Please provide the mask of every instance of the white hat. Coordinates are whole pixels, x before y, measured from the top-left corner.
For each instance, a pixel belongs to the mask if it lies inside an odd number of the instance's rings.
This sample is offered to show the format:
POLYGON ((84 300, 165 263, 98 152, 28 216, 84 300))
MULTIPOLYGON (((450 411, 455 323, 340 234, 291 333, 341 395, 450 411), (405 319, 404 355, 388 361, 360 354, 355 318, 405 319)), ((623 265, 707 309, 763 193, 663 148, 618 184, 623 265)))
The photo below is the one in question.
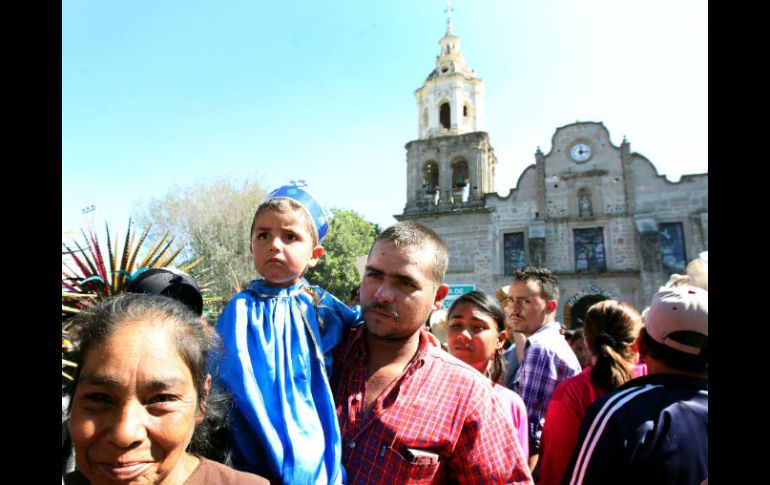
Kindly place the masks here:
POLYGON ((654 297, 646 317, 645 328, 650 337, 662 344, 688 354, 699 355, 708 339, 708 292, 700 288, 689 286, 679 286, 658 292, 654 297))

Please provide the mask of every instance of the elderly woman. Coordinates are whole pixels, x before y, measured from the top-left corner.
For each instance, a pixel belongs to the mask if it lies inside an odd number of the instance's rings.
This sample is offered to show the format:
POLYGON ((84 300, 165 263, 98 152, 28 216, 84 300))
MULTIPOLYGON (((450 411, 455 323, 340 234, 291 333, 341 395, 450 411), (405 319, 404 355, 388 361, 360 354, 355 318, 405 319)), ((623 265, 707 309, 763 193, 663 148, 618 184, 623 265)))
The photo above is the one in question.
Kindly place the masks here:
POLYGON ((76 470, 65 477, 65 484, 133 484, 194 485, 213 483, 222 485, 237 484, 268 484, 263 477, 236 471, 199 455, 207 448, 206 428, 212 379, 208 372, 215 334, 204 331, 198 316, 180 302, 161 296, 138 294, 124 294, 104 301, 79 316, 80 352, 70 413, 70 430, 76 456, 76 470))

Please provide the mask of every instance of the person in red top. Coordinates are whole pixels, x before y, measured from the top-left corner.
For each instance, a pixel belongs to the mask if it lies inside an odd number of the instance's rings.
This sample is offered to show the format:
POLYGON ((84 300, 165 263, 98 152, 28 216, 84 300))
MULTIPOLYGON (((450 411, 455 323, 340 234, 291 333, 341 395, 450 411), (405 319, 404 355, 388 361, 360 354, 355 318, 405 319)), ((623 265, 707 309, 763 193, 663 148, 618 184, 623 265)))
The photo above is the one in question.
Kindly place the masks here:
POLYGON ((492 483, 533 483, 511 419, 506 413, 487 379, 480 373, 429 342, 425 325, 431 312, 439 309, 448 289, 443 280, 448 258, 446 245, 436 233, 420 223, 404 222, 390 227, 378 236, 369 254, 360 293, 365 324, 349 331, 335 353, 331 385, 335 398, 343 445, 342 462, 349 484, 388 483, 408 484, 429 483, 487 484, 492 483))
POLYGON ((506 314, 495 298, 479 290, 474 290, 455 299, 448 310, 448 329, 447 334, 448 352, 488 377, 497 396, 510 413, 524 455, 528 457, 528 444, 529 428, 526 407, 520 396, 502 385, 505 372, 505 361, 502 350, 507 334, 505 327, 506 314))
POLYGON ((593 365, 585 368, 580 374, 564 381, 556 387, 549 403, 542 435, 542 457, 534 474, 538 485, 561 484, 574 449, 581 425, 588 407, 599 397, 616 389, 633 378, 646 375, 646 366, 638 363, 638 353, 633 347, 642 326, 642 318, 634 308, 626 303, 615 300, 605 300, 590 307, 586 314, 584 326, 584 337, 593 365))

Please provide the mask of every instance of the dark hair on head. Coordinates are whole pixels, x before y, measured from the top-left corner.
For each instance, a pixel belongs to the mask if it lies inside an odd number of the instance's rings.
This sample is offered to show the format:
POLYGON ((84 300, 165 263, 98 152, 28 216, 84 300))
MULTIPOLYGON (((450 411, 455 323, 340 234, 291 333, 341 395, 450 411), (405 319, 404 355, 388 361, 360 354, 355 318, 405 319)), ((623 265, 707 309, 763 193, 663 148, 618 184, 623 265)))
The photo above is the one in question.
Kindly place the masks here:
POLYGON ((577 340, 583 338, 583 328, 577 328, 575 329, 571 329, 565 330, 563 335, 567 341, 571 344, 577 340))
POLYGON ((523 282, 530 281, 535 281, 539 284, 542 296, 547 300, 558 300, 559 296, 559 290, 558 288, 559 278, 547 269, 528 265, 521 268, 517 268, 514 273, 514 281, 519 281, 523 282))
POLYGON ((360 285, 357 285, 352 288, 351 287, 349 298, 352 299, 356 299, 360 298, 360 285))
POLYGON ((708 373, 708 350, 707 341, 701 349, 701 353, 698 355, 691 354, 674 349, 656 341, 642 327, 642 344, 639 349, 643 349, 643 354, 648 355, 653 358, 660 361, 673 368, 687 372, 699 374, 708 373))
POLYGON ((587 310, 584 322, 584 331, 586 343, 590 351, 596 358, 596 362, 591 370, 591 380, 594 385, 608 392, 616 389, 632 378, 629 364, 635 364, 636 356, 633 346, 642 325, 642 320, 638 311, 630 305, 624 302, 615 300, 604 300, 593 305, 587 310))
POLYGON ((126 291, 132 293, 142 293, 167 296, 180 301, 188 306, 198 315, 203 315, 203 298, 200 290, 194 279, 186 273, 174 268, 156 268, 147 269, 138 274, 127 286, 126 291))
MULTIPOLYGON (((505 322, 506 318, 505 312, 497 300, 497 299, 482 291, 474 290, 462 295, 453 301, 447 312, 447 320, 450 321, 453 310, 461 303, 467 303, 472 305, 490 317, 495 321, 498 333, 506 330, 505 322)), ((496 350, 492 367, 487 376, 495 383, 502 384, 505 376, 505 359, 501 351, 496 350)))
POLYGON ((428 227, 420 223, 412 221, 407 221, 398 223, 389 227, 377 236, 373 244, 372 248, 380 241, 386 241, 398 248, 405 247, 410 248, 414 247, 419 248, 429 247, 433 253, 433 259, 431 271, 435 285, 439 285, 443 282, 448 263, 448 249, 445 243, 437 233, 428 227))
POLYGON ((165 296, 145 294, 125 293, 104 300, 84 310, 73 319, 79 341, 79 348, 75 355, 76 370, 73 387, 77 388, 83 363, 91 351, 97 352, 100 346, 123 325, 141 322, 167 327, 179 355, 190 371, 196 391, 198 402, 198 409, 205 418, 197 426, 187 451, 224 463, 228 454, 223 447, 227 431, 226 420, 230 404, 229 396, 213 386, 207 393, 205 389, 207 378, 216 368, 221 358, 224 347, 216 332, 207 329, 196 314, 187 306, 179 301, 165 296))
POLYGON ((264 212, 271 211, 283 214, 293 211, 301 213, 304 224, 310 235, 314 247, 319 244, 319 234, 314 222, 309 212, 302 204, 295 200, 288 197, 278 197, 265 201, 259 205, 253 217, 249 235, 249 241, 253 238, 257 218, 264 212))

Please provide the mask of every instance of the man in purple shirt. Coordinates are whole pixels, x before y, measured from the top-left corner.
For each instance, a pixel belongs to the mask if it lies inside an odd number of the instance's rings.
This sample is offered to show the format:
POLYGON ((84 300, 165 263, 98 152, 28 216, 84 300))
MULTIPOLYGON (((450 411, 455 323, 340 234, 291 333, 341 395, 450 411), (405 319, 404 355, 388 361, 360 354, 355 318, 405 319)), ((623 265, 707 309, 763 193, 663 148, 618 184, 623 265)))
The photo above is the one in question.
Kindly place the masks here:
POLYGON ((529 469, 534 470, 539 457, 540 438, 550 397, 558 383, 581 372, 581 367, 573 351, 560 332, 560 325, 555 319, 558 302, 558 278, 547 269, 528 266, 515 271, 513 283, 507 288, 511 300, 508 309, 510 313, 510 324, 515 331, 523 333, 527 338, 523 358, 514 379, 513 390, 519 394, 526 405, 529 422, 529 469))

